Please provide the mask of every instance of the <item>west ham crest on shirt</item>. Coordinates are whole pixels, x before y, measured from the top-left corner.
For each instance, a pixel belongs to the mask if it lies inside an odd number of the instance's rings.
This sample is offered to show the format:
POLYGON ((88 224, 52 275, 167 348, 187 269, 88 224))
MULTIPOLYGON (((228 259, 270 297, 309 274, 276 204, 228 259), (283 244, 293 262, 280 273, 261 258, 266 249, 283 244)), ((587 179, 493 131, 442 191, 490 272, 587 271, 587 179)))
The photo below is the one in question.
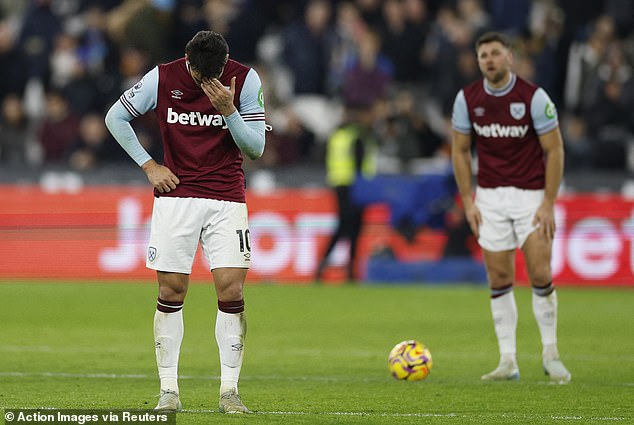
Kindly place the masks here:
POLYGON ((513 118, 517 120, 519 120, 524 117, 526 110, 525 103, 519 102, 512 102, 514 103, 510 103, 510 113, 513 118))

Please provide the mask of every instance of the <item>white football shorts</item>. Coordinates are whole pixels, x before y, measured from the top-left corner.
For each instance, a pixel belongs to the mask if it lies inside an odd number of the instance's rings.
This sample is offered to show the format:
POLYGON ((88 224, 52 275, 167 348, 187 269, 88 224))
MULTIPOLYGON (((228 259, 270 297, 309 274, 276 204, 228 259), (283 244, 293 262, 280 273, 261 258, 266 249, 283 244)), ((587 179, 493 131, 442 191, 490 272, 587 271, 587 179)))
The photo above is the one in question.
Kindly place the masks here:
POLYGON ((249 268, 251 259, 247 204, 227 201, 199 198, 155 197, 151 223, 151 232, 146 261, 147 268, 160 271, 190 274, 199 243, 211 270, 224 267, 249 268))
POLYGON ((532 224, 535 214, 544 199, 544 190, 529 190, 512 187, 485 188, 477 187, 476 191, 475 204, 480 211, 482 220, 479 230, 479 244, 483 249, 494 252, 512 250, 522 246, 530 234, 539 227, 532 224))

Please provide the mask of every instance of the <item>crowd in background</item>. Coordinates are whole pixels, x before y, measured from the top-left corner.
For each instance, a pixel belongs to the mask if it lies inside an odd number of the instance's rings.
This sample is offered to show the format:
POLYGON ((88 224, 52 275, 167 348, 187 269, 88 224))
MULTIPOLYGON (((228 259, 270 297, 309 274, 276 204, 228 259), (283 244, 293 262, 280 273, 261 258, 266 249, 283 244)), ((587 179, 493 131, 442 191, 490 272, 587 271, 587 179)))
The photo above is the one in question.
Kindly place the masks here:
MULTIPOLYGON (((374 129, 380 144, 380 172, 413 173, 448 162, 451 109, 456 94, 464 85, 480 77, 474 50, 474 39, 487 30, 502 31, 513 37, 516 73, 543 87, 557 104, 566 148, 568 169, 604 169, 634 171, 634 0, 339 0, 38 0, 24 1, 0 0, 0 165, 38 168, 51 165, 84 172, 113 162, 131 161, 108 133, 102 119, 108 107, 155 65, 182 57, 185 43, 200 29, 212 29, 227 37, 231 57, 256 68, 264 84, 267 120, 274 130, 267 133, 267 147, 262 159, 246 166, 268 169, 290 165, 323 165, 325 140, 344 119, 346 107, 371 107, 376 115, 374 129)), ((153 113, 132 121, 142 143, 155 158, 161 159, 161 142, 153 113)))

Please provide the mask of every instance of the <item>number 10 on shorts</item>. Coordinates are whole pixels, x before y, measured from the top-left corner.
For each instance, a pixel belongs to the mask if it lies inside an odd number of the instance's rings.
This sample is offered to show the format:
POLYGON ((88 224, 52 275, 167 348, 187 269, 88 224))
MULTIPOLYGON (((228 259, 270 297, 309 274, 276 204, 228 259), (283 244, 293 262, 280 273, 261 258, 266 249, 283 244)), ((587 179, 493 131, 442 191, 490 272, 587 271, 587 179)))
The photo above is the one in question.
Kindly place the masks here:
POLYGON ((244 230, 240 229, 239 229, 235 231, 238 236, 240 249, 240 252, 245 252, 245 247, 247 252, 250 252, 250 233, 249 229, 244 230))

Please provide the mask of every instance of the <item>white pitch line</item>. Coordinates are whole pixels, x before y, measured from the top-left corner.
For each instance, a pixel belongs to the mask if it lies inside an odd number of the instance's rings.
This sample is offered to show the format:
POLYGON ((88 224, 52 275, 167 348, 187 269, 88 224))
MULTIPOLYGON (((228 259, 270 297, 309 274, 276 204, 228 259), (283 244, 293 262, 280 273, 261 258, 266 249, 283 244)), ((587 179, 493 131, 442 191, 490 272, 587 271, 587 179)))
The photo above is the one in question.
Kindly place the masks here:
MULTIPOLYGON (((71 378, 102 379, 156 379, 157 375, 137 374, 92 373, 87 374, 83 373, 49 372, 21 372, 10 371, 6 372, 0 372, 0 377, 4 376, 9 377, 48 377, 71 378)), ((299 381, 316 382, 338 382, 345 381, 350 383, 351 379, 344 379, 339 377, 317 376, 286 376, 260 375, 246 375, 241 377, 242 380, 256 380, 260 381, 264 380, 285 381, 291 381, 295 382, 299 381)), ((220 380, 220 375, 180 375, 178 379, 187 380, 220 380)), ((378 381, 380 379, 360 378, 354 380, 358 382, 369 382, 378 381)))
MULTIPOLYGON (((460 415, 453 413, 444 414, 432 413, 383 413, 371 412, 373 413, 365 412, 338 412, 334 411, 326 412, 314 412, 292 411, 255 411, 254 414, 259 415, 308 415, 331 416, 359 416, 363 417, 367 416, 372 417, 455 417, 466 416, 464 415, 460 415)), ((184 409, 182 413, 219 413, 217 410, 207 409, 184 409)))
POLYGON ((56 372, 0 372, 0 376, 11 377, 48 377, 71 378, 105 379, 147 379, 151 376, 143 374, 122 374, 100 373, 84 374, 56 372))
MULTIPOLYGON (((6 371, 0 373, 0 377, 43 377, 66 378, 95 379, 156 379, 157 375, 139 374, 94 373, 77 373, 55 372, 28 372, 6 371)), ((295 382, 299 381, 314 382, 340 382, 345 380, 341 378, 329 376, 286 376, 264 375, 246 375, 241 377, 242 380, 275 381, 291 381, 295 382)), ((187 380, 219 380, 221 376, 215 375, 181 375, 178 379, 187 380)), ((634 382, 627 382, 623 383, 610 384, 611 386, 624 387, 634 387, 634 382)), ((375 382, 382 381, 382 379, 360 378, 353 381, 362 382, 375 382)), ((559 385, 549 381, 538 381, 533 384, 554 385, 559 385)), ((346 377, 345 381, 349 382, 352 380, 346 377)))
MULTIPOLYGON (((499 417, 508 419, 511 418, 531 420, 544 419, 548 419, 556 421, 578 421, 582 420, 603 421, 625 421, 632 418, 620 417, 601 417, 565 416, 531 415, 507 413, 495 414, 476 414, 472 413, 468 414, 446 413, 410 413, 348 412, 328 411, 316 412, 294 411, 254 411, 252 415, 307 416, 342 416, 365 417, 387 417, 400 418, 415 417, 428 418, 432 417, 447 418, 469 418, 473 419, 478 418, 482 419, 499 417)), ((221 415, 221 413, 213 409, 185 409, 178 414, 187 413, 209 413, 221 415)), ((56 407, 51 407, 41 406, 36 409, 45 410, 60 410, 56 407)), ((18 409, 31 409, 34 407, 23 407, 18 409)), ((87 410, 96 410, 94 409, 84 409, 87 410)))
MULTIPOLYGON (((415 417, 428 418, 432 417, 453 418, 486 418, 497 417, 512 418, 535 419, 546 419, 568 421, 588 420, 607 421, 625 421, 630 419, 625 417, 598 417, 568 416, 528 415, 508 413, 504 413, 497 415, 467 414, 449 413, 401 413, 357 412, 339 412, 335 411, 315 412, 293 411, 255 411, 254 415, 273 415, 318 416, 347 416, 370 417, 391 417, 398 418, 415 417)), ((207 409, 184 409, 182 413, 219 413, 217 410, 207 409)))
MULTIPOLYGON (((97 347, 71 346, 57 347, 45 345, 0 345, 0 352, 25 352, 48 353, 52 354, 61 353, 110 353, 129 352, 142 353, 147 352, 147 348, 141 347, 127 348, 123 349, 108 347, 97 347)), ((566 357, 571 360, 589 362, 634 362, 634 356, 630 355, 605 356, 599 355, 569 354, 566 357)), ((463 359, 476 359, 489 358, 491 354, 484 352, 461 351, 447 352, 437 350, 434 357, 443 358, 448 360, 463 359)), ((374 356, 378 353, 370 350, 345 350, 337 349, 337 356, 348 359, 351 357, 365 358, 374 356)), ((317 357, 321 358, 327 350, 315 349, 290 349, 285 351, 290 355, 296 355, 306 357, 317 357)), ((541 359, 541 354, 537 353, 524 353, 519 356, 527 360, 534 360, 541 359)), ((264 356, 276 356, 279 354, 272 349, 260 350, 260 354, 264 356)), ((185 351, 189 353, 201 351, 199 349, 188 347, 185 351)))

